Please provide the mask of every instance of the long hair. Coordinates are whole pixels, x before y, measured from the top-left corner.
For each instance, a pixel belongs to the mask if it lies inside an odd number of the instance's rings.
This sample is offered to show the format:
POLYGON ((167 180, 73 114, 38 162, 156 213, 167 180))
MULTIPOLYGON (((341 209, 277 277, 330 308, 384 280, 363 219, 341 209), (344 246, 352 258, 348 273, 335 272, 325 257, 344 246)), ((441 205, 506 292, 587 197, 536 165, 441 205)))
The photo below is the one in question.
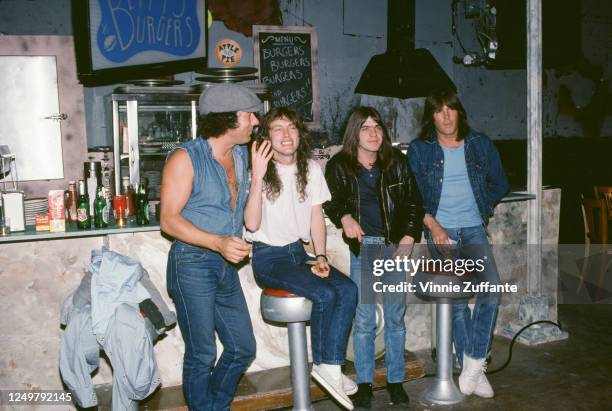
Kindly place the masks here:
POLYGON ((205 139, 212 137, 214 138, 223 134, 230 129, 234 129, 238 127, 238 121, 237 112, 224 112, 214 113, 215 112, 198 116, 197 121, 197 127, 198 135, 205 139))
MULTIPOLYGON (((287 107, 277 107, 270 110, 261 120, 257 137, 258 142, 269 139, 270 125, 274 120, 282 118, 286 119, 291 122, 297 127, 299 134, 299 142, 297 152, 297 188, 301 201, 306 200, 306 188, 308 181, 308 161, 311 157, 310 136, 300 114, 296 111, 287 107)), ((264 188, 267 198, 271 201, 275 201, 283 188, 274 161, 269 161, 266 173, 264 177, 264 188)))
POLYGON ((466 112, 456 92, 450 88, 445 89, 439 89, 434 91, 426 98, 425 102, 423 115, 421 123, 422 127, 419 133, 419 138, 426 140, 432 138, 436 132, 434 121, 434 114, 442 109, 444 105, 458 112, 458 141, 463 140, 468 133, 469 129, 466 112))
POLYGON ((354 175, 359 175, 361 169, 358 159, 358 153, 360 129, 370 116, 383 129, 383 139, 382 144, 377 153, 377 159, 375 165, 382 171, 386 170, 392 165, 393 157, 393 150, 387 129, 378 111, 372 107, 364 106, 359 106, 351 111, 346 124, 343 139, 343 147, 341 152, 348 161, 349 172, 354 175))

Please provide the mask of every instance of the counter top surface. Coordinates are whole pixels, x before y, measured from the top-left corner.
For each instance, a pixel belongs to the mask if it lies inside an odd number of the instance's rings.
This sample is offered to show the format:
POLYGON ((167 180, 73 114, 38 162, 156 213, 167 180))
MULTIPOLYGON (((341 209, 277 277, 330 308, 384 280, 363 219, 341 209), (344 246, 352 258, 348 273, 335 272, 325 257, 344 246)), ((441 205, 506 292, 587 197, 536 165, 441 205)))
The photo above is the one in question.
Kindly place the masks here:
POLYGON ((153 231, 158 231, 160 228, 159 223, 156 222, 143 226, 135 224, 131 224, 121 227, 115 227, 83 229, 78 229, 75 224, 66 224, 66 232, 35 231, 35 226, 26 226, 26 230, 22 232, 12 232, 10 235, 0 236, 0 243, 44 240, 74 238, 84 237, 101 236, 112 234, 116 234, 153 231))
POLYGON ((535 199, 536 195, 535 194, 531 194, 526 191, 514 191, 510 192, 499 201, 501 202, 522 201, 535 199))
MULTIPOLYGON (((0 236, 0 243, 57 239, 70 238, 101 236, 115 234, 139 232, 158 231, 160 228, 159 224, 156 222, 143 226, 132 224, 122 227, 95 228, 84 230, 77 229, 75 224, 66 224, 66 232, 52 232, 46 231, 36 232, 34 226, 26 226, 26 231, 22 232, 14 232, 5 236, 0 236)), ((526 191, 512 191, 499 202, 525 201, 535 199, 535 195, 527 193, 526 191)))

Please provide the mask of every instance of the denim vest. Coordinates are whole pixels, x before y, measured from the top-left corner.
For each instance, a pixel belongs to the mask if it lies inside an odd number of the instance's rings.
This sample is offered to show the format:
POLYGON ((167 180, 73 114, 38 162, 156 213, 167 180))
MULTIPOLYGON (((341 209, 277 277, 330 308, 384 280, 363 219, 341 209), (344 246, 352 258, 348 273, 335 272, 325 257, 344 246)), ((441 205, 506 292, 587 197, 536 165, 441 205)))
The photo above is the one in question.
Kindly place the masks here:
POLYGON ((179 146, 187 151, 192 163, 194 174, 191 194, 181 213, 184 218, 203 231, 223 236, 242 236, 243 216, 249 182, 248 169, 248 154, 246 146, 234 146, 232 150, 237 181, 237 194, 235 210, 231 206, 231 192, 227 182, 226 172, 221 164, 214 158, 212 148, 206 139, 199 137, 179 146))
MULTIPOLYGON (((466 166, 470 183, 483 224, 487 224, 495 206, 507 192, 509 187, 499 154, 494 144, 485 134, 470 130, 464 141, 466 166)), ((444 173, 444 154, 435 134, 428 139, 415 139, 410 143, 407 154, 409 163, 415 175, 423 200, 423 205, 427 214, 435 217, 440 200, 444 173)))

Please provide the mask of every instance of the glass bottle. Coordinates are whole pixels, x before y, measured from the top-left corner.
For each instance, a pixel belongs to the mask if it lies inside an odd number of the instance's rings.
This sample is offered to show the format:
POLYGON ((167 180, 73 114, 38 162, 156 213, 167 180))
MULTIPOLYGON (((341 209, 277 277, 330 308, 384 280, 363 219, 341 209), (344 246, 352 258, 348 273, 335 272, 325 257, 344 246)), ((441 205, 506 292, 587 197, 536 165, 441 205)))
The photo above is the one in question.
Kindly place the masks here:
POLYGON ((87 229, 91 228, 91 223, 89 203, 89 197, 87 193, 85 182, 84 180, 79 180, 78 190, 77 209, 77 227, 80 229, 87 229))
POLYGON ((145 225, 149 223, 148 195, 148 192, 146 179, 142 178, 140 181, 136 195, 136 208, 137 212, 136 217, 136 221, 138 225, 145 225))
POLYGON ((129 177, 125 176, 127 177, 122 177, 122 193, 126 198, 126 208, 125 213, 128 220, 133 220, 133 216, 135 215, 134 192, 130 184, 129 177))
POLYGON ((69 181, 69 187, 66 196, 66 215, 68 223, 77 223, 77 200, 78 196, 77 189, 77 185, 75 181, 69 181))
POLYGON ((113 204, 114 224, 117 226, 122 227, 127 224, 125 212, 126 204, 126 200, 124 195, 116 195, 113 200, 113 204))
POLYGON ((98 186, 96 190, 96 196, 94 202, 94 226, 97 228, 104 228, 108 226, 108 217, 105 218, 105 213, 107 217, 109 215, 106 211, 107 204, 104 195, 102 186, 98 186))

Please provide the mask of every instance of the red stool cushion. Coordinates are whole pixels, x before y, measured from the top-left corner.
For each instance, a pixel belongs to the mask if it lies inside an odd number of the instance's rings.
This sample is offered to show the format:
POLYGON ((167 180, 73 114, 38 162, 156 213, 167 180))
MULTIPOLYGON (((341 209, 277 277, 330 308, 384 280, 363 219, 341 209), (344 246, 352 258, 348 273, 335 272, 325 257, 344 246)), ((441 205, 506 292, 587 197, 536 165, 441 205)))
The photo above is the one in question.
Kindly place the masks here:
POLYGON ((297 295, 288 291, 280 289, 265 288, 263 291, 264 294, 269 296, 280 297, 298 297, 297 295))

